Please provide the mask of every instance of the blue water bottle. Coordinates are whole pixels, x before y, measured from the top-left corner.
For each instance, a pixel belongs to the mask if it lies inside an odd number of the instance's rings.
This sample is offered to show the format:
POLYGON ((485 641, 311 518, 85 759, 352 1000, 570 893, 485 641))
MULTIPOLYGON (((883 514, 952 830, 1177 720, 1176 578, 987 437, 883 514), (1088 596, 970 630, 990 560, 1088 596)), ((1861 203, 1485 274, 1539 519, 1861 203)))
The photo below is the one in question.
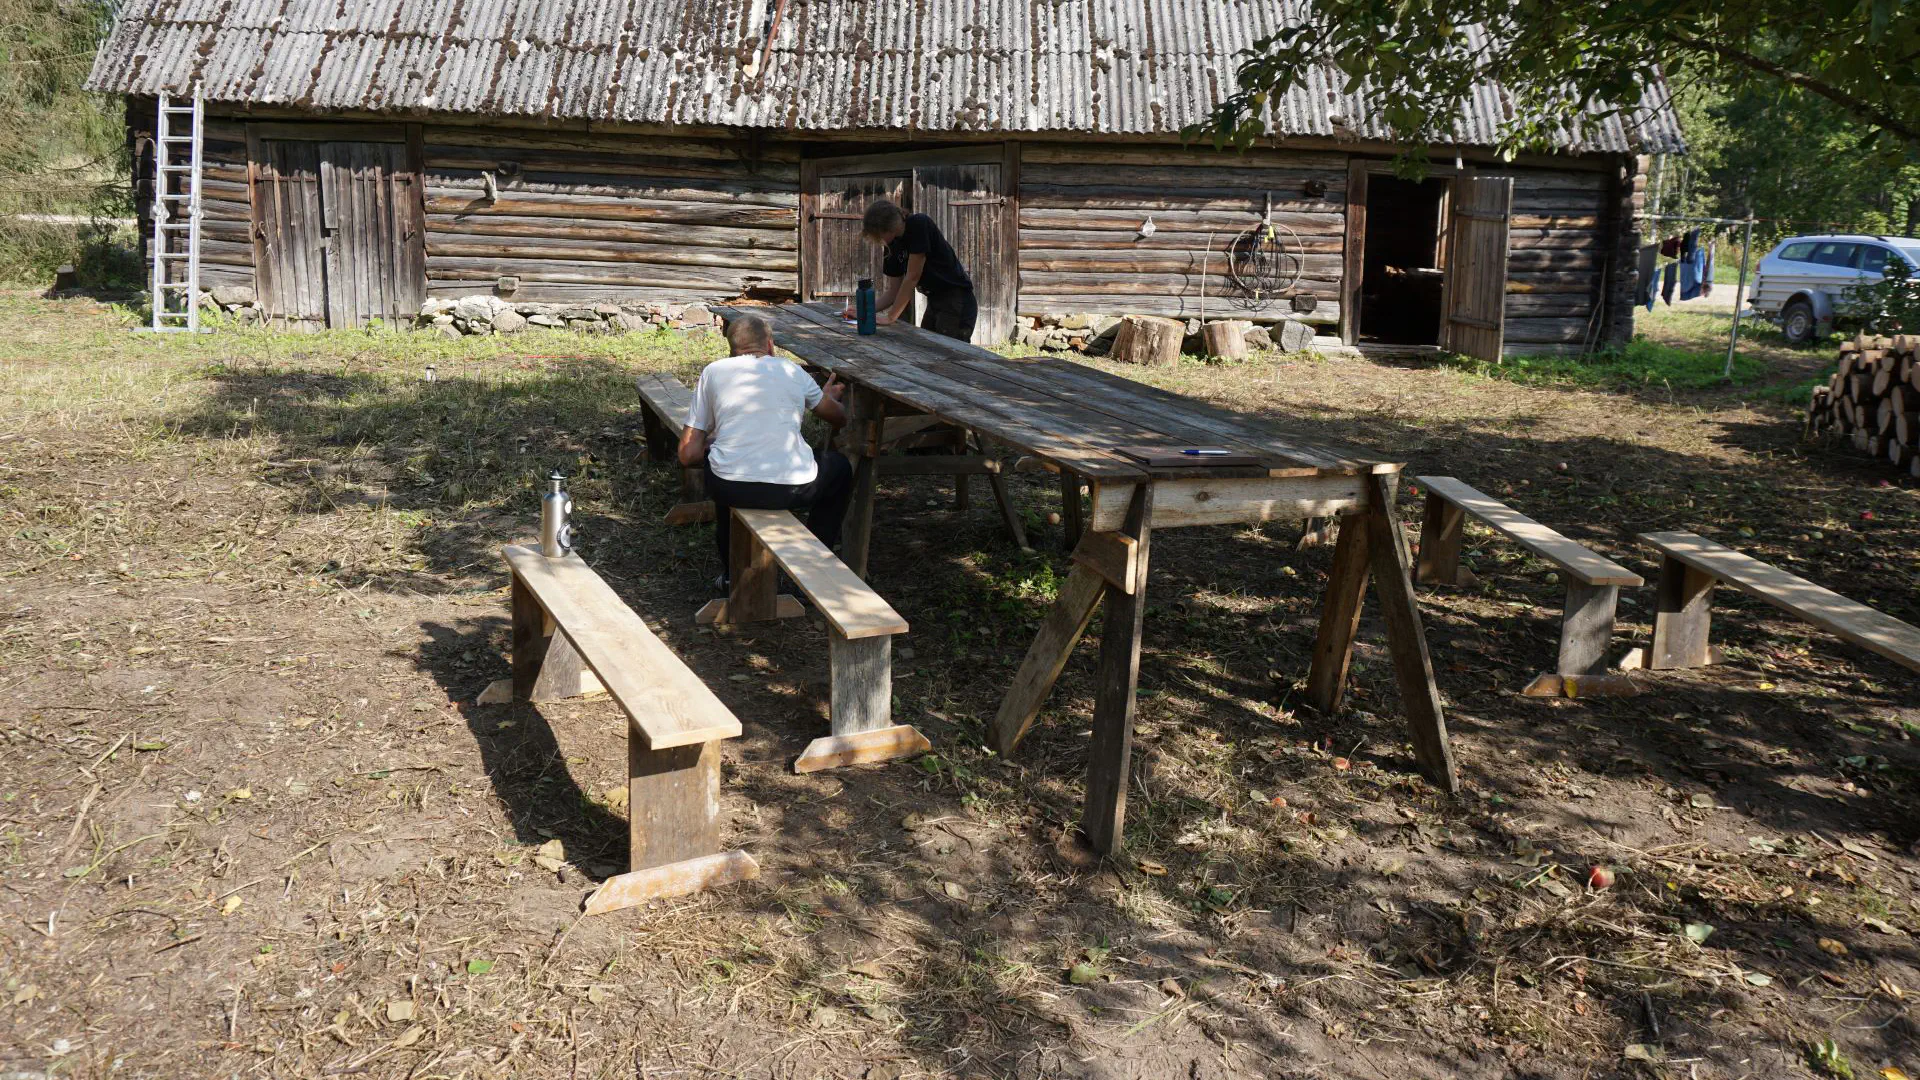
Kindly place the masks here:
POLYGON ((872 279, 863 279, 858 280, 855 296, 855 307, 857 331, 860 335, 874 335, 877 331, 877 299, 872 279))

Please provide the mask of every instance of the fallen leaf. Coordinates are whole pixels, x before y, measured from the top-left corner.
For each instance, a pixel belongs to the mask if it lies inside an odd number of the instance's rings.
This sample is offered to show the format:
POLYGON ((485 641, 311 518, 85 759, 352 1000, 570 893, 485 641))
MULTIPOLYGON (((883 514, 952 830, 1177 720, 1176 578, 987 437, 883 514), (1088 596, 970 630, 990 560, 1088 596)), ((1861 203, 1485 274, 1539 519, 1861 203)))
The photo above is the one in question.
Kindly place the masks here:
POLYGON ((628 785, 623 783, 608 787, 603 794, 603 801, 608 808, 618 810, 625 809, 628 805, 630 794, 628 785))
POLYGON ((1174 998, 1184 998, 1187 994, 1176 979, 1170 977, 1162 979, 1158 985, 1162 992, 1174 998))
POLYGON ((1660 1049, 1644 1044, 1628 1044, 1623 1051, 1624 1059, 1653 1063, 1663 1060, 1660 1049))
POLYGON ((20 987, 15 993, 12 1000, 13 1005, 18 1006, 29 1004, 37 998, 44 996, 36 984, 29 983, 20 987))
POLYGON ((466 972, 470 975, 486 975, 494 969, 494 961, 476 958, 469 960, 466 966, 466 972))
POLYGON ((1883 1080, 1910 1080, 1908 1074, 1896 1067, 1888 1067, 1882 1069, 1880 1073, 1883 1080))
POLYGON ((1819 949, 1833 956, 1840 957, 1848 955, 1849 950, 1845 944, 1835 939, 1829 938, 1821 938, 1816 942, 1819 949))
POLYGON ((386 1008, 386 1016, 389 1021, 397 1023, 413 1020, 415 1013, 415 1006, 410 1000, 394 1000, 388 1002, 386 1008))
POLYGON ((1864 846, 1851 839, 1843 839, 1840 846, 1848 852, 1866 858, 1871 861, 1878 862, 1878 856, 1864 846))
POLYGON ((885 966, 877 961, 868 960, 850 966, 849 971, 876 980, 884 980, 889 977, 889 973, 885 966))
POLYGON ((839 1022, 841 1015, 838 1009, 828 1006, 815 1006, 810 1013, 810 1021, 816 1028, 829 1028, 834 1026, 839 1022))
POLYGON ((251 799, 252 795, 250 788, 245 786, 232 789, 226 793, 226 797, 231 800, 239 801, 251 799))
POLYGON ((1075 985, 1085 985, 1095 982, 1099 977, 1099 970, 1092 964, 1084 960, 1073 965, 1068 972, 1068 981, 1075 985))
POLYGON ((1705 809, 1713 809, 1716 805, 1714 797, 1710 794, 1701 793, 1690 796, 1689 805, 1694 808, 1705 809))
POLYGON ((1900 936, 1905 934, 1904 930, 1876 917, 1863 917, 1863 923, 1874 930, 1884 934, 1900 936))
POLYGON ((241 896, 237 895, 233 895, 226 898, 221 907, 221 912, 223 916, 231 915, 241 907, 243 900, 241 896))
POLYGON ((595 985, 589 987, 587 996, 590 1003, 597 1005, 603 1003, 606 999, 608 995, 608 990, 603 986, 595 985))
POLYGON ((950 898, 957 900, 965 900, 968 894, 966 889, 957 882, 947 881, 942 886, 944 893, 950 898))
POLYGON ((544 869, 557 873, 566 866, 566 855, 563 841, 557 838, 547 841, 538 847, 533 856, 534 863, 544 869))
POLYGON ((163 741, 149 741, 145 742, 137 742, 133 744, 133 749, 137 751, 151 752, 160 751, 166 749, 169 744, 163 741))
POLYGON ((1753 986, 1758 987, 1763 987, 1770 986, 1773 981, 1771 977, 1762 973, 1754 972, 1748 972, 1743 975, 1744 981, 1753 986))
POLYGON ((418 1042, 424 1036, 426 1029, 424 1025, 416 1024, 411 1026, 395 1039, 393 1045, 397 1048, 403 1048, 411 1046, 418 1042))
POLYGON ((1702 944, 1714 933, 1715 929, 1712 925, 1701 923, 1688 923, 1683 928, 1683 935, 1697 944, 1702 944))
POLYGON ((1165 876, 1168 872, 1166 867, 1160 863, 1149 860, 1140 860, 1137 864, 1139 870, 1146 875, 1158 877, 1165 876))

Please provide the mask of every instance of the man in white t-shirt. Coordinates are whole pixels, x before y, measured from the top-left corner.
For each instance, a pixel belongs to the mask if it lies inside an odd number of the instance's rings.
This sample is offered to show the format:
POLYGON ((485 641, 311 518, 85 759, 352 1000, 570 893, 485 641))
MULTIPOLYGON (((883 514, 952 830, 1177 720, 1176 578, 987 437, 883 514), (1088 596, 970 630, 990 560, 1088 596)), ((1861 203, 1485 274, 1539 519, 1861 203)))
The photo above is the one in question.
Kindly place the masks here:
POLYGON ((847 422, 841 399, 844 387, 832 379, 822 388, 798 365, 775 356, 770 324, 758 315, 742 315, 727 325, 726 336, 733 354, 706 367, 697 383, 679 446, 679 459, 684 466, 705 465, 706 491, 715 506, 714 537, 725 587, 730 556, 731 508, 786 509, 809 507, 808 527, 829 549, 837 547, 853 486, 850 462, 837 451, 812 452, 800 429, 807 410, 837 428, 847 422))

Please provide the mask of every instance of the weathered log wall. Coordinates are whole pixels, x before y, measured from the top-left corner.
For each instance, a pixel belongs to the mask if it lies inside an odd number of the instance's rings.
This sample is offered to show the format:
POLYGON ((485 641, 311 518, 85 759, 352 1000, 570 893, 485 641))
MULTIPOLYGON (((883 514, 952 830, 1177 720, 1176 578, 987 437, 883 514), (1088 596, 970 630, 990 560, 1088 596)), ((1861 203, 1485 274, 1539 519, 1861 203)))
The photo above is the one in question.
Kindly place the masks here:
POLYGON ((1337 296, 1343 258, 1347 155, 1331 153, 1258 150, 1245 153, 1176 147, 1119 146, 1090 143, 1028 143, 1021 148, 1019 310, 1025 314, 1088 312, 1198 317, 1204 290, 1207 315, 1269 320, 1289 317, 1330 326, 1339 323, 1337 296), (1281 237, 1303 262, 1296 291, 1316 298, 1312 313, 1297 313, 1286 297, 1268 297, 1257 301, 1235 285, 1227 272, 1227 248, 1266 211, 1269 194, 1281 237), (1155 226, 1151 237, 1139 233, 1149 217, 1155 226))
POLYGON ((743 294, 782 296, 798 291, 798 150, 793 146, 763 145, 751 140, 651 138, 429 125, 422 130, 427 220, 427 276, 430 295, 452 296, 491 291, 500 277, 519 278, 514 300, 624 299, 685 301, 743 294), (495 177, 497 198, 487 199, 485 173, 495 177))
POLYGON ((1596 170, 1517 168, 1510 170, 1515 179, 1509 238, 1507 293, 1503 352, 1511 354, 1575 352, 1592 339, 1604 344, 1611 327, 1599 323, 1604 280, 1619 269, 1613 265, 1615 206, 1609 173, 1596 170))

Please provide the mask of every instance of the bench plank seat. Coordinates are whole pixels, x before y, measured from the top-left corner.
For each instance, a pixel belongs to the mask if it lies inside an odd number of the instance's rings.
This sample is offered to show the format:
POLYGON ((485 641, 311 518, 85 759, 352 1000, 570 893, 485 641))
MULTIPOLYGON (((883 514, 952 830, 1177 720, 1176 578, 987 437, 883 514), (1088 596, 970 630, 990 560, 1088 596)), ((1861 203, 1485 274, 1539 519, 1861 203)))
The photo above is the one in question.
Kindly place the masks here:
POLYGON ((882 598, 858 577, 791 513, 783 510, 735 509, 737 523, 751 530, 802 592, 811 599, 826 619, 847 640, 907 632, 907 622, 882 598))
POLYGON ((1548 527, 1514 510, 1457 479, 1441 476, 1422 476, 1415 479, 1433 495, 1460 508, 1587 585, 1640 587, 1645 583, 1641 576, 1548 527))
POLYGON ((685 425, 693 397, 692 391, 673 376, 659 373, 652 373, 636 376, 635 387, 650 409, 671 427, 676 436, 685 425))
POLYGON ((1920 670, 1920 629, 1816 584, 1696 534, 1683 531, 1643 533, 1639 539, 1662 553, 1666 558, 1787 611, 1846 640, 1914 670, 1920 670))
POLYGON ((576 553, 553 560, 528 547, 508 546, 503 553, 512 569, 559 626, 611 696, 630 715, 633 728, 648 750, 659 750, 740 736, 743 727, 730 711, 576 553))

